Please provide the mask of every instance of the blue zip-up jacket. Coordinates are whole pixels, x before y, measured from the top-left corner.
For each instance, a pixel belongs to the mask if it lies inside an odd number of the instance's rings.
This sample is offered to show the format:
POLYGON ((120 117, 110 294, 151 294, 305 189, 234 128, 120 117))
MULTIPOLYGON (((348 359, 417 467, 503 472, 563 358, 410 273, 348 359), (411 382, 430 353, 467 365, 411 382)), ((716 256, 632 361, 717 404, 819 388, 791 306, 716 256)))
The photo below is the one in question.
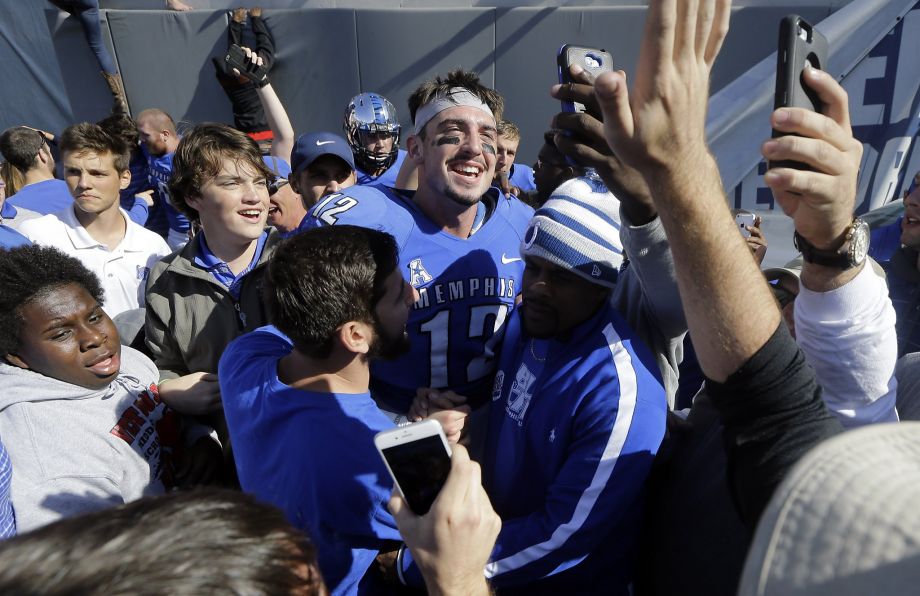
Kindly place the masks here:
POLYGON ((633 573, 633 555, 639 533, 645 482, 664 434, 667 404, 658 369, 651 354, 609 303, 594 316, 573 330, 569 341, 531 339, 523 330, 519 312, 515 312, 508 328, 495 381, 483 477, 486 490, 504 523, 485 574, 496 587, 520 587, 525 593, 584 593, 625 594, 633 573))

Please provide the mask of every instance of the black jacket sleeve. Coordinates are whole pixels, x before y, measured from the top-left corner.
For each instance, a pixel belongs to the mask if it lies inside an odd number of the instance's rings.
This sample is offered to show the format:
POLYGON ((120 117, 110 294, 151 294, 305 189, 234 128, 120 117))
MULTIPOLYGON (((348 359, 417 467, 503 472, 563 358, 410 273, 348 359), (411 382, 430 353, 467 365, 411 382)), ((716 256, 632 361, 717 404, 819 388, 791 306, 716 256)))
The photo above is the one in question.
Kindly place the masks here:
POLYGON ((728 478, 735 502, 747 526, 753 531, 762 512, 775 489, 796 462, 812 447, 843 430, 839 422, 826 408, 813 370, 806 362, 803 354, 782 321, 774 333, 761 349, 723 383, 707 381, 709 395, 722 420, 724 439, 728 462, 728 478))

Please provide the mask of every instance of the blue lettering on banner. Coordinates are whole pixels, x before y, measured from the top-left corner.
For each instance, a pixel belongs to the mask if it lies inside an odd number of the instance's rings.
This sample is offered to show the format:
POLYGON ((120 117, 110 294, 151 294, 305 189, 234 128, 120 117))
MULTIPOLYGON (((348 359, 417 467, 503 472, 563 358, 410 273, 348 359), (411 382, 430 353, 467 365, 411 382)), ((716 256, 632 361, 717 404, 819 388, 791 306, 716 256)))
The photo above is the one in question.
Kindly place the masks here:
MULTIPOLYGON (((915 173, 920 170, 920 147, 916 141, 920 132, 920 54, 920 2, 918 2, 841 81, 849 96, 850 118, 854 136, 862 142, 864 147, 855 212, 863 213, 900 198, 909 186, 915 173)), ((763 175, 766 171, 766 161, 761 161, 734 189, 731 195, 735 207, 756 210, 771 210, 776 208, 771 190, 763 183, 763 175)))

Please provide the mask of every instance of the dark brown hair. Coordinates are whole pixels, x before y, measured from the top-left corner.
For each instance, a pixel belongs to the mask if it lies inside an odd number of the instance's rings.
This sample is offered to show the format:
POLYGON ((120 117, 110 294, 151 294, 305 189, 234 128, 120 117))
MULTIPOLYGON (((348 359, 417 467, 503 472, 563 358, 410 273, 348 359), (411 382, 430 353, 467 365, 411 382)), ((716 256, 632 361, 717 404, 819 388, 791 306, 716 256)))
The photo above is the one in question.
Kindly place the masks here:
POLYGON ((500 121, 504 107, 504 100, 499 93, 481 83, 478 74, 460 69, 456 69, 449 72, 446 77, 439 76, 420 85, 410 96, 408 100, 408 105, 413 123, 415 122, 416 114, 420 107, 429 103, 437 97, 446 95, 450 90, 456 87, 462 87, 475 95, 490 108, 496 121, 500 121))
POLYGON ((98 154, 112 153, 115 170, 120 174, 129 169, 130 156, 128 144, 120 137, 111 134, 97 124, 85 122, 69 126, 62 134, 60 145, 62 157, 65 153, 81 153, 87 151, 92 151, 98 154))
POLYGON ((198 212, 188 204, 188 198, 201 197, 201 190, 204 185, 219 174, 222 168, 224 159, 231 159, 242 163, 250 167, 269 181, 273 181, 276 175, 264 162, 256 142, 246 134, 224 124, 216 123, 203 123, 195 127, 181 139, 174 155, 169 186, 170 197, 174 206, 195 222, 199 219, 198 212))

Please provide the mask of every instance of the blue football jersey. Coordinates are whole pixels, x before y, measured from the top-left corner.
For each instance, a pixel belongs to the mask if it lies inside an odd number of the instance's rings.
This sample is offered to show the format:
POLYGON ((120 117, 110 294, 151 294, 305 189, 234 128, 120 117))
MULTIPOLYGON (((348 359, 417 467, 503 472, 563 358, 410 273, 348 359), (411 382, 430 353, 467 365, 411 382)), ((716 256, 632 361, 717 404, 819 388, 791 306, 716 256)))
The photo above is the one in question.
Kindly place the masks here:
POLYGON ((168 184, 172 169, 172 162, 174 153, 168 153, 161 156, 150 155, 142 145, 142 150, 148 162, 148 177, 157 197, 157 204, 164 208, 170 229, 180 232, 186 232, 190 226, 188 219, 174 207, 171 201, 168 184))
POLYGON ((376 177, 372 176, 361 169, 356 167, 357 184, 362 185, 380 185, 392 188, 395 187, 398 174, 407 154, 405 150, 399 149, 396 159, 392 165, 380 175, 376 177))
POLYGON ((533 169, 526 165, 516 163, 511 166, 509 181, 511 185, 517 187, 523 192, 528 192, 536 190, 533 169))
POLYGON ((520 290, 524 265, 518 250, 533 210, 517 199, 506 197, 493 188, 482 199, 489 212, 483 224, 470 238, 462 239, 443 231, 428 219, 408 196, 379 186, 353 186, 343 192, 327 196, 313 207, 301 228, 342 223, 378 229, 394 235, 399 247, 401 272, 420 295, 410 314, 407 327, 411 343, 410 352, 395 360, 372 362, 372 391, 378 402, 395 412, 406 412, 419 387, 449 389, 473 399, 489 395, 495 364, 494 359, 507 320, 520 290))

